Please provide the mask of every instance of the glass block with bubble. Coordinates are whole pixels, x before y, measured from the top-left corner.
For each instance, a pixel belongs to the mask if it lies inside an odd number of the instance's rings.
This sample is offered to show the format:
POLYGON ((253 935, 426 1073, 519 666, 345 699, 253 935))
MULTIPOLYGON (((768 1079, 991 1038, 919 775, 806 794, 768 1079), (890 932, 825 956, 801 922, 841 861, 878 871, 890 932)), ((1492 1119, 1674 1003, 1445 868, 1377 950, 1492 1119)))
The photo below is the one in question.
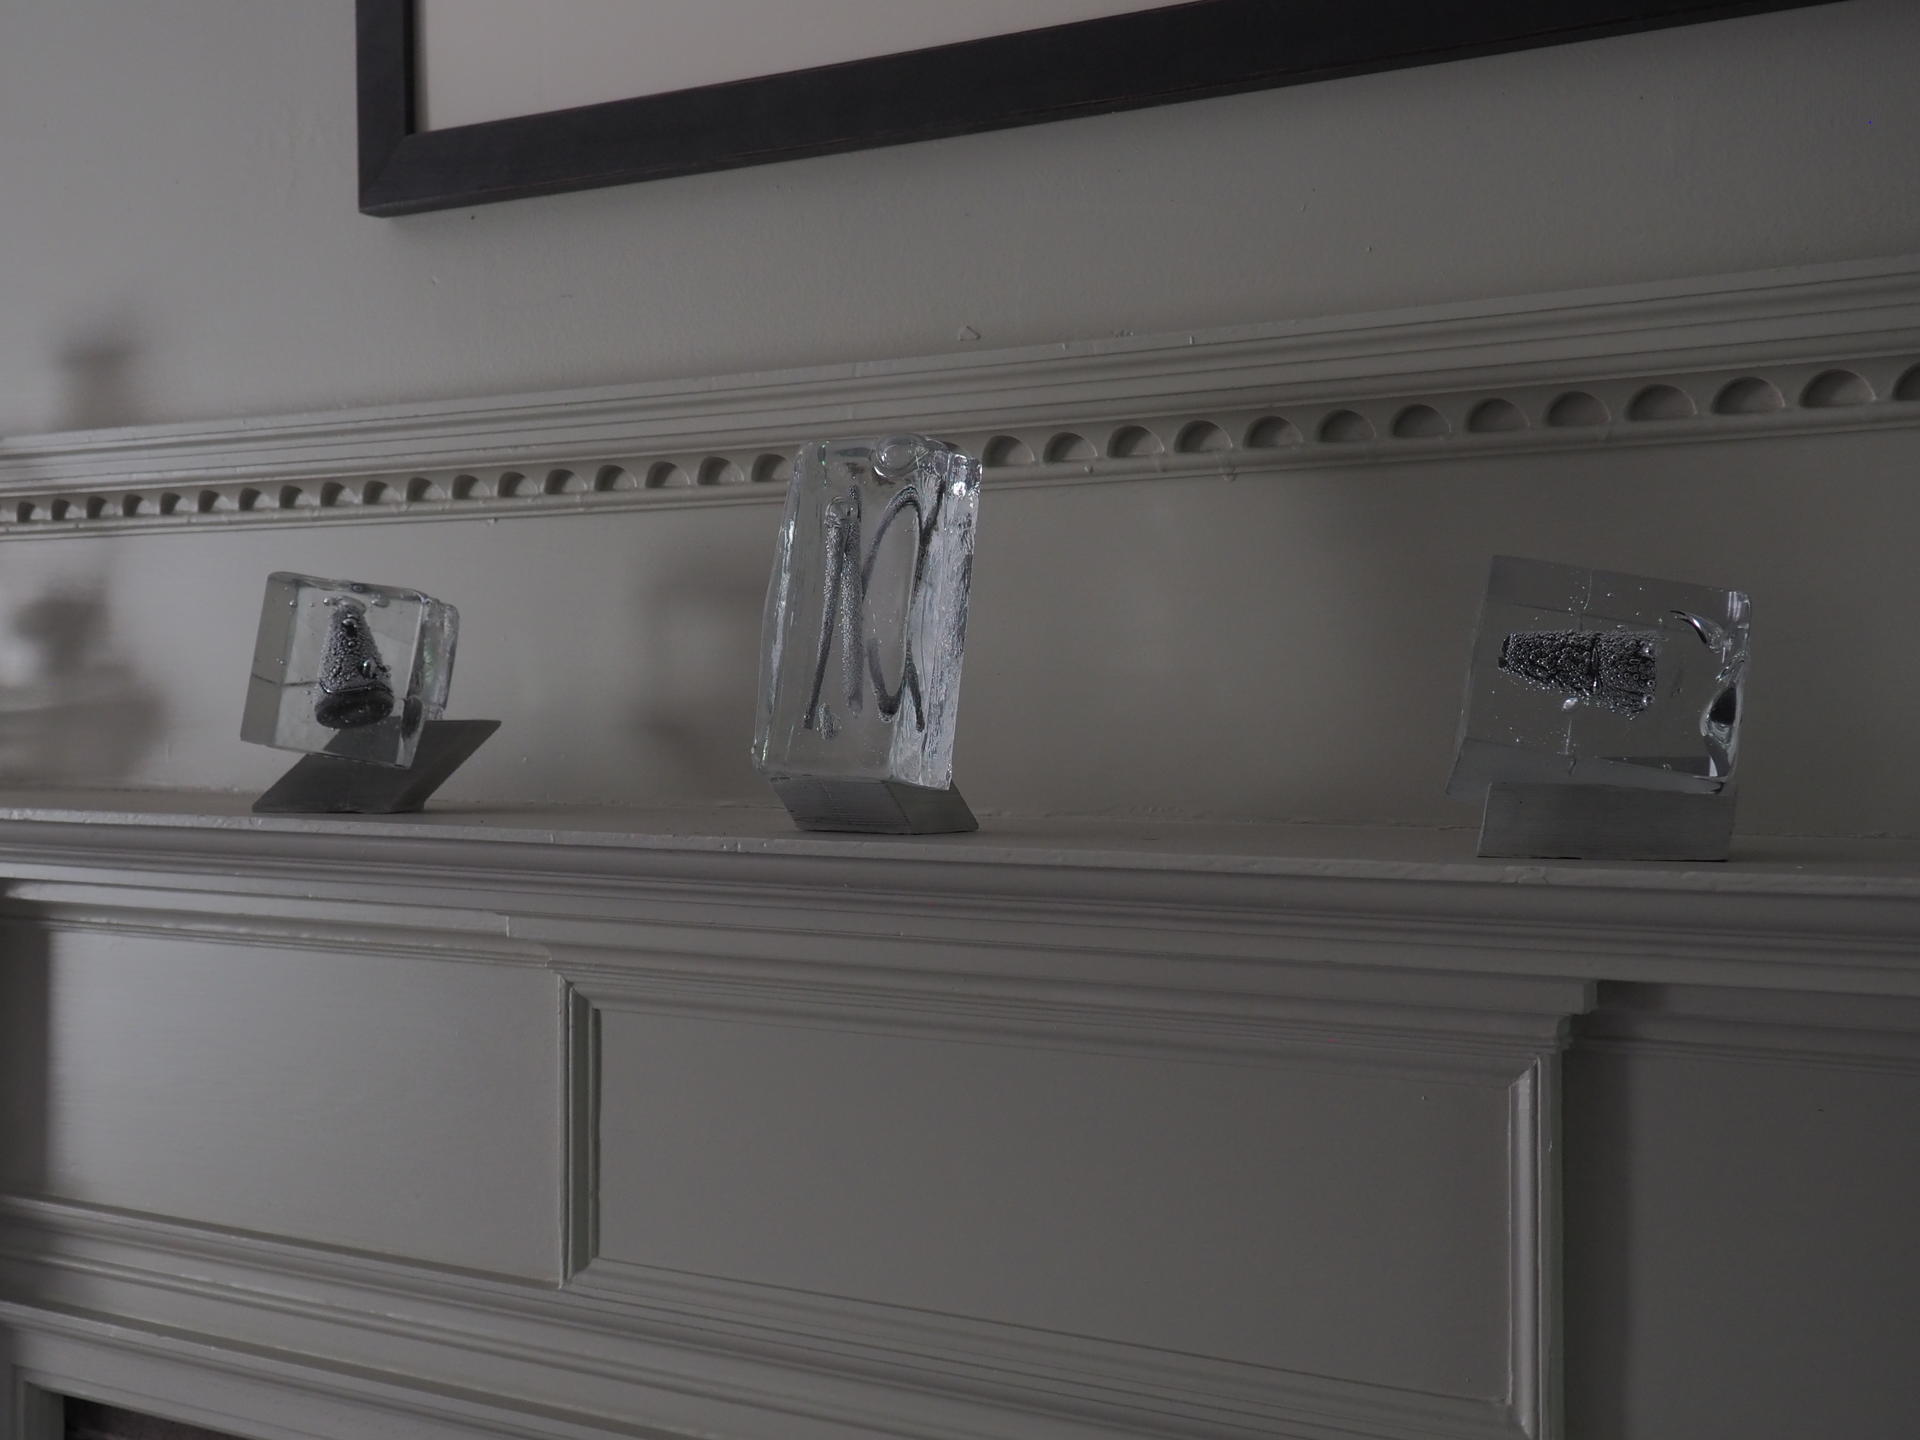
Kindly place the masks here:
POLYGON ((441 719, 447 699, 459 624, 455 608, 416 590, 277 572, 268 577, 243 714, 242 738, 250 743, 391 767, 411 766, 427 723, 441 719))
POLYGON ((981 475, 980 461, 949 444, 915 434, 810 443, 796 455, 766 603, 754 762, 803 828, 911 833, 974 828, 974 819, 953 787, 955 733, 981 475))
POLYGON ((1449 794, 1471 797, 1498 781, 1604 785, 1705 794, 1722 792, 1734 778, 1750 643, 1750 603, 1741 591, 1505 556, 1494 559, 1473 652, 1449 794))

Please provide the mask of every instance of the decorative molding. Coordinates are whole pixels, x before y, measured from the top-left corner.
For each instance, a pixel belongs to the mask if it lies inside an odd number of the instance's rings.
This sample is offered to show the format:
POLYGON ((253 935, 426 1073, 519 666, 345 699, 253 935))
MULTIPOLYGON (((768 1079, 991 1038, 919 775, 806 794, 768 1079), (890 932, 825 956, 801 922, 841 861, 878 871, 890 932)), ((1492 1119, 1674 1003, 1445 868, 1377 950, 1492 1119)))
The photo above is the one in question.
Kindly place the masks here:
POLYGON ((1920 256, 1390 313, 688 381, 0 440, 0 538, 212 527, 565 514, 776 500, 798 443, 823 434, 921 428, 982 454, 996 486, 1103 483, 1719 440, 1920 425, 1920 256))
MULTIPOLYGON (((255 1375, 320 1396, 359 1397, 370 1378, 393 1407, 423 1417, 452 1418, 439 1402, 450 1395, 537 1423, 505 1432, 538 1436, 605 1434, 592 1416, 652 1414, 663 1437, 733 1420, 738 1434, 785 1438, 793 1421, 808 1434, 836 1437, 873 1419, 859 1409, 867 1385, 817 1385, 760 1356, 729 1354, 695 1334, 571 1299, 549 1289, 351 1252, 54 1201, 0 1196, 0 1296, 31 1296, 31 1304, 0 1297, 0 1327, 18 1350, 43 1334, 93 1337, 148 1356, 180 1355, 201 1375, 223 1371, 255 1375)), ((935 1425, 896 1433, 978 1440, 980 1430, 935 1425)))
POLYGON ((32 1306, 0 1302, 0 1325, 15 1333, 92 1337, 143 1354, 187 1353, 201 1371, 238 1369, 323 1394, 358 1398, 370 1371, 409 1376, 409 1384, 380 1383, 391 1404, 410 1389, 417 1414, 428 1396, 454 1394, 521 1419, 507 1434, 578 1435, 592 1413, 658 1416, 662 1432, 678 1429, 675 1413, 698 1415, 711 1434, 724 1406, 754 1417, 727 1433, 787 1437, 800 1431, 976 1440, 1032 1434, 1036 1420, 1072 1440, 1127 1434, 1194 1440, 1514 1440, 1535 1434, 1507 1404, 1414 1392, 816 1295, 624 1266, 596 1266, 561 1294, 419 1269, 380 1259, 57 1203, 0 1199, 0 1259, 16 1293, 35 1295, 32 1306), (523 1388, 537 1374, 543 1389, 572 1397, 566 1410, 523 1388))
POLYGON ((1378 1437, 1382 1440, 1532 1440, 1538 1433, 1512 1404, 1419 1392, 935 1314, 821 1295, 807 1295, 602 1260, 573 1284, 575 1294, 602 1296, 642 1310, 657 1310, 708 1333, 800 1346, 866 1372, 877 1366, 906 1366, 938 1388, 975 1394, 1011 1408, 1054 1412, 1122 1433, 1216 1436, 1378 1437))
POLYGON ((1470 832, 1026 820, 944 843, 799 835, 778 811, 524 813, 340 819, 252 817, 242 797, 110 793, 0 806, 0 873, 10 876, 5 911, 65 923, 189 926, 214 939, 230 911, 246 934, 284 904, 282 935, 294 944, 331 904, 390 934, 378 944, 426 943, 448 914, 471 956, 521 964, 564 953, 569 973, 703 974, 716 984, 764 985, 763 999, 799 973, 812 985, 883 983, 897 990, 1001 976, 1011 996, 1076 1005, 1158 987, 1187 992, 1474 1009, 1460 995, 1500 996, 1482 1009, 1541 1014, 1561 1005, 1566 985, 1611 980, 1920 997, 1920 877, 1910 845, 1750 839, 1746 859, 1705 867, 1474 860, 1470 832), (650 927, 645 959, 629 955, 633 925, 650 927))
POLYGON ((1223 1059, 1242 1065, 1272 1064, 1507 1087, 1519 1067, 1565 1044, 1565 1018, 1590 1004, 1591 987, 1573 981, 1540 1010, 1541 994, 1484 978, 1461 983, 1443 1006, 1395 1004, 1378 998, 1329 998, 1341 986, 1320 980, 1305 997, 1286 993, 1306 976, 1277 959, 1256 993, 1185 988, 1146 988, 1020 980, 968 971, 951 955, 948 974, 895 976, 881 971, 797 963, 778 975, 762 964, 715 975, 715 957, 664 957, 651 951, 611 958, 600 973, 591 973, 574 950, 559 959, 575 991, 595 1009, 727 1019, 763 1019, 786 1025, 909 1037, 974 1038, 1022 1048, 1223 1059), (660 968, 663 959, 680 959, 678 970, 660 968))
POLYGON ((1603 986, 1604 1003, 1575 1022, 1580 1050, 1710 1061, 1844 1070, 1920 1079, 1920 1004, 1910 1000, 1785 992, 1726 991, 1679 985, 1603 986))
MULTIPOLYGON (((780 986, 710 977, 707 965, 662 974, 652 950, 590 973, 577 953, 561 957, 570 978, 569 1153, 564 1164, 572 1238, 568 1293, 607 1300, 737 1344, 800 1345, 823 1364, 867 1374, 908 1363, 924 1382, 1020 1410, 1052 1405, 1121 1433, 1163 1433, 1139 1418, 1155 1415, 1177 1435, 1263 1435, 1558 1440, 1558 1051, 1565 1042, 1567 1013, 1586 1004, 1590 987, 1568 987, 1552 1012, 1510 1015, 1385 1004, 1272 1003, 1196 990, 1142 1001, 1116 987, 1063 1004, 1017 998, 1005 979, 969 977, 911 991, 893 988, 869 974, 858 988, 797 979, 780 986), (1498 1405, 1275 1370, 990 1322, 668 1271, 598 1256, 599 1014, 602 1009, 766 1020, 886 1034, 964 1034, 1013 1045, 1129 1052, 1145 1047, 1265 1064, 1497 1085, 1507 1094, 1509 1393, 1498 1405)), ((1497 983, 1456 1002, 1493 1004, 1497 983)))
POLYGON ((339 1368, 306 1355, 290 1355, 181 1330, 101 1320, 85 1314, 36 1310, 0 1301, 0 1326, 6 1326, 18 1358, 4 1377, 16 1398, 15 1430, 0 1429, 0 1440, 65 1440, 63 1395, 93 1400, 230 1435, 258 1436, 260 1440, 357 1440, 369 1434, 405 1435, 423 1440, 464 1440, 498 1436, 505 1440, 603 1440, 612 1432, 627 1440, 686 1440, 684 1430, 624 1423, 614 1432, 585 1414, 574 1415, 554 1406, 520 1407, 480 1390, 420 1386, 372 1367, 339 1368))
POLYGON ((563 1031, 561 1052, 564 1066, 561 1234, 562 1283, 570 1282, 599 1252, 599 1116, 601 1061, 599 1016, 591 1001, 569 983, 563 994, 563 1031))
POLYGON ((472 912, 368 902, 344 920, 338 903, 307 902, 291 895, 264 901, 244 896, 157 896, 105 886, 65 886, 43 893, 39 902, 27 904, 19 894, 0 904, 0 927, 30 927, 37 932, 102 931, 125 936, 339 953, 345 951, 447 962, 545 968, 549 959, 544 947, 501 937, 498 917, 472 912))
MULTIPOLYGON (((911 1352, 915 1367, 947 1388, 992 1395, 998 1403, 1032 1406, 1034 1393, 1116 1408, 1106 1422, 1131 1431, 1126 1416, 1143 1412, 1176 1420, 1175 1434, 1240 1434, 1221 1427, 1229 1415, 1258 1435, 1484 1437, 1558 1440, 1560 1137, 1557 1075, 1565 1025, 1556 1025, 1519 1067, 1492 1057, 1481 1067, 1499 1076, 1508 1101, 1508 1393, 1499 1405, 1156 1351, 1110 1341, 1029 1331, 1022 1327, 687 1274, 597 1256, 597 1243, 568 1282, 569 1293, 608 1299, 643 1313, 662 1313, 703 1334, 735 1336, 738 1342, 794 1343, 865 1373, 911 1352)), ((1340 1029, 1319 1037, 1320 1056, 1298 1043, 1284 1057, 1291 1064, 1418 1075, 1400 1056, 1353 1054, 1350 1033, 1340 1029)), ((576 1150, 567 1167, 576 1207, 575 1234, 586 1233, 599 1192, 597 1158, 576 1150)), ((598 1135, 598 1088, 575 1086, 570 1133, 598 1135)), ((656 995, 649 991, 624 997, 632 1008, 656 1011, 656 995)), ((592 1058, 575 1061, 574 1072, 597 1073, 597 1027, 592 1058)), ((865 1017, 854 1015, 834 1029, 867 1029, 865 1017)), ((1031 1036, 1019 1029, 1008 1043, 1029 1043, 1031 1036)))
POLYGON ((1541 1055, 1512 1081, 1509 1091, 1509 1385, 1508 1408, 1529 1440, 1560 1440, 1564 1423, 1562 1378, 1561 1239, 1563 1129, 1561 1123, 1561 1057, 1555 1052, 1541 1055))

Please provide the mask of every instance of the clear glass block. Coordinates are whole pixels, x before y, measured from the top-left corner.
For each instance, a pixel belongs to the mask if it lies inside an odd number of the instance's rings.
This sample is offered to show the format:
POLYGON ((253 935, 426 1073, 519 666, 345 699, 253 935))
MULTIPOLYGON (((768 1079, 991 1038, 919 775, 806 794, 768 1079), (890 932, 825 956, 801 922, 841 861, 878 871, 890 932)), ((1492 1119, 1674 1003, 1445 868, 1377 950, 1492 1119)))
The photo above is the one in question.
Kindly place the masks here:
POLYGON ((243 718, 242 738, 250 743, 403 767, 412 763, 423 723, 443 715, 451 675, 458 624, 456 609, 418 591, 277 572, 268 578, 243 718))
POLYGON ((765 609, 759 716, 753 750, 756 769, 764 776, 888 780, 935 788, 952 785, 954 736, 981 474, 980 461, 942 442, 915 435, 811 443, 796 456, 765 609))
POLYGON ((1734 774, 1749 648, 1749 600, 1742 592, 1510 557, 1495 558, 1471 662, 1449 795, 1474 798, 1492 781, 1595 784, 1711 794, 1723 790, 1734 774))

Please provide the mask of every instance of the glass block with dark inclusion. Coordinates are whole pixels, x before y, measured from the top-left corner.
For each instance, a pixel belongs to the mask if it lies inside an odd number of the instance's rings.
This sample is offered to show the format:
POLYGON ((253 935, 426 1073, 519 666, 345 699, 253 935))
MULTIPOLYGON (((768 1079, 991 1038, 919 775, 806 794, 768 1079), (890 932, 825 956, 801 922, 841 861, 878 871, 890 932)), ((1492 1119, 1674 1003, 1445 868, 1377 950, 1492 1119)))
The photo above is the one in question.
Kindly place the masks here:
POLYGON ((1734 776, 1749 648, 1749 600, 1743 592, 1511 557, 1496 557, 1492 569, 1471 663, 1449 793, 1464 798, 1478 796, 1493 782, 1591 784, 1705 794, 1720 793, 1734 776))
POLYGON ((757 771, 774 782, 793 777, 943 789, 952 785, 955 730, 981 472, 980 462, 945 442, 909 435, 812 443, 797 455, 765 610, 759 715, 753 751, 757 771))
POLYGON ((243 717, 242 738, 252 743, 398 767, 412 764, 424 722, 440 719, 447 699, 459 619, 454 607, 414 590, 276 572, 268 577, 243 717))

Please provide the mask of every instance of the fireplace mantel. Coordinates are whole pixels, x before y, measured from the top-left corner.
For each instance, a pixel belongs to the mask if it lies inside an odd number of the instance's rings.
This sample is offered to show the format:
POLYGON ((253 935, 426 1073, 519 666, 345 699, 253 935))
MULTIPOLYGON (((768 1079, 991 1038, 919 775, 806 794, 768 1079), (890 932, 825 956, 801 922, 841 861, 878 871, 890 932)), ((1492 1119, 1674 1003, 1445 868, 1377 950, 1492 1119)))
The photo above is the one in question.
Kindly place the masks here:
POLYGON ((175 787, 0 797, 0 1440, 52 1440, 57 1395, 117 1404, 238 1436, 1015 1440, 1683 1440, 1909 1429, 1920 1156, 1904 1143, 1920 1093, 1920 844, 1745 835, 1725 866, 1484 862, 1438 792, 1462 639, 1491 545, 1621 545, 1610 565, 1740 582, 1780 601, 1741 814, 1753 831, 1910 832, 1913 777, 1853 763, 1857 716, 1910 711, 1908 672, 1881 659, 1907 605, 1895 516, 1920 410, 1920 260, 1907 256, 1392 312, 786 371, 22 438, 0 443, 9 576, 92 617, 94 711, 46 713, 10 772, 62 783, 175 787), (948 436, 982 455, 1003 517, 972 621, 968 782, 981 833, 898 841, 796 834, 742 762, 773 508, 801 437, 900 426, 948 436), (467 608, 461 703, 509 726, 429 814, 376 820, 254 817, 244 796, 188 788, 266 784, 272 759, 233 742, 229 660, 246 652, 259 576, 286 566, 417 582, 467 608), (1199 822, 1236 818, 1397 816, 1397 827, 1199 822), (691 795, 705 810, 619 809, 691 795))
POLYGON ((1471 831, 998 818, 972 836, 904 840, 800 835, 779 811, 445 810, 388 819, 256 817, 236 795, 77 791, 13 796, 0 808, 9 1124, 0 1313, 15 1379, 11 1440, 45 1440, 55 1393, 127 1404, 237 1434, 651 1435, 1549 1437, 1621 1400, 1640 1346, 1716 1246, 1715 1191, 1796 1153, 1822 1170, 1781 1214, 1750 1193, 1737 1223, 1767 1239, 1748 1267, 1784 1293, 1832 1291, 1836 1248, 1878 1249, 1910 1197, 1913 1167, 1852 1150, 1920 1080, 1920 863, 1898 842, 1748 839, 1729 865, 1521 864, 1473 859, 1471 831), (1705 1116, 1716 1126, 1703 1155, 1661 1129, 1705 1116), (1853 1228, 1803 1234, 1826 1203, 1853 1228))

